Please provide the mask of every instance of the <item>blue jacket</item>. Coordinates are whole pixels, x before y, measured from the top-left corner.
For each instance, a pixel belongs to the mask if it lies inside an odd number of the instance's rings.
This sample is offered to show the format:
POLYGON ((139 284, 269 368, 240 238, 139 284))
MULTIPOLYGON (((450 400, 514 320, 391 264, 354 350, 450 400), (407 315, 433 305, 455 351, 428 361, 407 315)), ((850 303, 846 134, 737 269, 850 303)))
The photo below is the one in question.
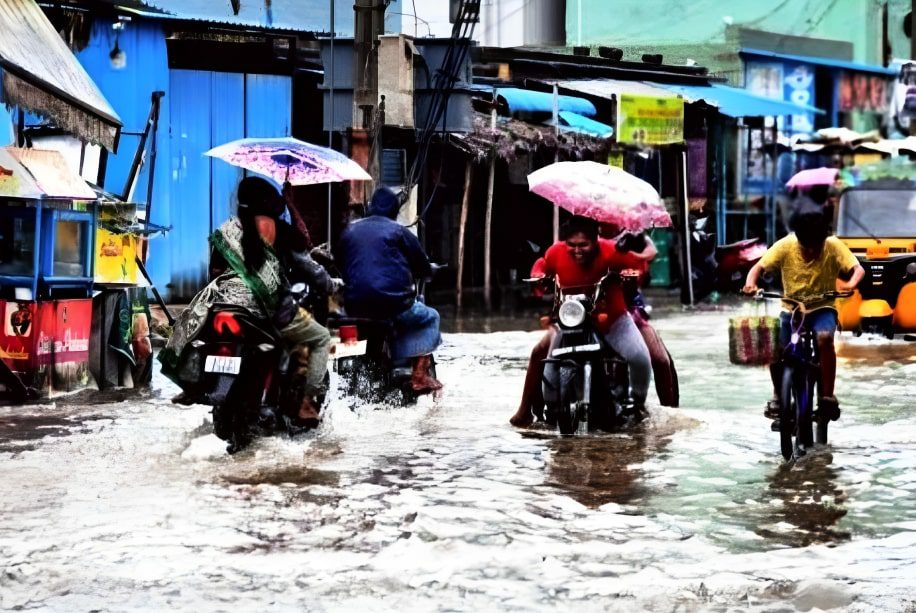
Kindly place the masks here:
POLYGON ((372 215, 363 219, 353 222, 343 231, 336 245, 335 258, 345 284, 344 295, 347 314, 356 317, 370 317, 376 319, 389 319, 395 317, 410 307, 415 300, 415 279, 430 276, 431 270, 430 263, 417 238, 406 227, 383 215, 372 215))

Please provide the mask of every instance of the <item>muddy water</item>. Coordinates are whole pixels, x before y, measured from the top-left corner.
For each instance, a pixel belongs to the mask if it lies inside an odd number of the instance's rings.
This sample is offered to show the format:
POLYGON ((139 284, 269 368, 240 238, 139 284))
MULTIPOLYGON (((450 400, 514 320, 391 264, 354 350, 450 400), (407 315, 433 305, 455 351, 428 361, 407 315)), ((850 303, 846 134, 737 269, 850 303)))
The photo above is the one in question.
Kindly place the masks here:
POLYGON ((451 333, 440 358, 446 396, 405 409, 362 407, 353 412, 344 400, 334 401, 320 430, 297 440, 268 439, 231 458, 210 431, 206 407, 176 408, 165 400, 176 390, 157 377, 154 393, 104 405, 55 404, 21 409, 0 408, 0 561, 0 609, 101 610, 523 610, 567 609, 596 610, 904 610, 912 605, 916 572, 916 452, 916 345, 846 338, 841 345, 838 391, 845 414, 831 432, 831 445, 788 468, 780 462, 777 439, 759 413, 770 391, 764 370, 732 366, 727 362, 726 312, 672 313, 656 320, 678 364, 682 387, 682 409, 655 409, 649 421, 629 433, 562 440, 538 428, 521 432, 508 426, 536 332, 451 333))

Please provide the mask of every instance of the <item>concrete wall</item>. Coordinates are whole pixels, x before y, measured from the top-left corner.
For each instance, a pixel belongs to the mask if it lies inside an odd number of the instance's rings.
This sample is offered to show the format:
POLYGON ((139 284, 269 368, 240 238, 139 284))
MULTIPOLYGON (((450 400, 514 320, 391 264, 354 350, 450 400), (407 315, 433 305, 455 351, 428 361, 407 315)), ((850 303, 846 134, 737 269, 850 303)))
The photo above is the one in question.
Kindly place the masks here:
MULTIPOLYGON (((853 43, 853 61, 881 64, 881 8, 885 0, 791 0, 787 1, 733 0, 693 0, 686 2, 667 0, 567 0, 566 24, 568 45, 611 45, 636 50, 644 46, 668 48, 684 57, 691 51, 700 64, 715 64, 716 47, 726 44, 730 27, 742 27, 790 35, 847 41, 853 43)), ((890 0, 901 4, 903 0, 890 0)))

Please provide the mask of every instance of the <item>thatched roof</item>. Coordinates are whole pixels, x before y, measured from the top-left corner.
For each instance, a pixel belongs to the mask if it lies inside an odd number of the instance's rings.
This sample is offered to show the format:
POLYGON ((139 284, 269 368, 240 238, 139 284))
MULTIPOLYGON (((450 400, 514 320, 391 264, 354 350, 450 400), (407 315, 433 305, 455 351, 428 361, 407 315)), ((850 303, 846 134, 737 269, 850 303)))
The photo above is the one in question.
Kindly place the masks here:
POLYGON ((489 116, 482 113, 475 113, 473 130, 465 134, 451 133, 448 141, 478 160, 488 159, 494 154, 501 159, 510 161, 525 153, 558 151, 562 159, 589 159, 606 152, 610 147, 612 140, 578 133, 562 129, 558 136, 553 126, 530 123, 510 118, 499 118, 495 130, 491 129, 489 116))

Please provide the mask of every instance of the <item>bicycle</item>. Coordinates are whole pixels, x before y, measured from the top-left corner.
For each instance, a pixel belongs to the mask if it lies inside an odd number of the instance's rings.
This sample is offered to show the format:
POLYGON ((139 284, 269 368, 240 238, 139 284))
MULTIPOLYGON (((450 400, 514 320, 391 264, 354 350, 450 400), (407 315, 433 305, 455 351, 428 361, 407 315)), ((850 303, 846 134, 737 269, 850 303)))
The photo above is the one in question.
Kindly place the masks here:
POLYGON ((779 426, 781 453, 786 461, 803 457, 815 441, 822 446, 827 443, 829 418, 817 419, 816 438, 813 431, 815 388, 820 382, 820 359, 818 347, 813 331, 804 325, 807 314, 818 309, 807 309, 805 302, 817 302, 822 300, 850 296, 853 292, 829 292, 799 300, 772 292, 760 292, 755 296, 759 299, 774 298, 794 305, 790 313, 790 340, 782 349, 782 354, 775 366, 780 372, 779 403, 779 426))

